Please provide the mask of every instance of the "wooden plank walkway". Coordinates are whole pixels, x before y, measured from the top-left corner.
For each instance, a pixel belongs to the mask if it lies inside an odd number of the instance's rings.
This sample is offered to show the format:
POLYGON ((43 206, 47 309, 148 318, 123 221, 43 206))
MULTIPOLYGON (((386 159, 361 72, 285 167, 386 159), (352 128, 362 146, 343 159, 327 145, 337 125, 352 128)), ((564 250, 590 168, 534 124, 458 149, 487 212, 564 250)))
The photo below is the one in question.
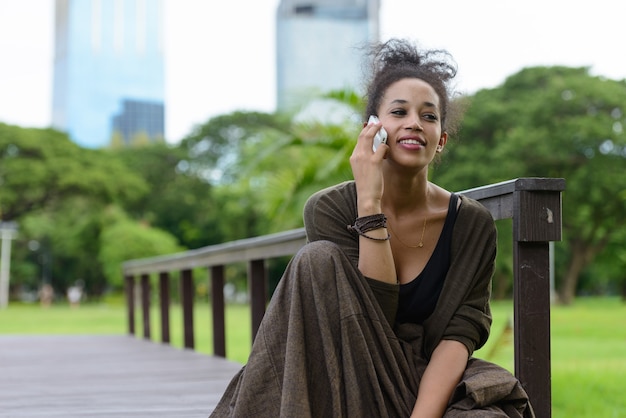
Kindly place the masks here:
POLYGON ((213 409, 233 375, 240 369, 241 365, 227 360, 127 336, 0 336, 0 417, 206 417, 213 409))

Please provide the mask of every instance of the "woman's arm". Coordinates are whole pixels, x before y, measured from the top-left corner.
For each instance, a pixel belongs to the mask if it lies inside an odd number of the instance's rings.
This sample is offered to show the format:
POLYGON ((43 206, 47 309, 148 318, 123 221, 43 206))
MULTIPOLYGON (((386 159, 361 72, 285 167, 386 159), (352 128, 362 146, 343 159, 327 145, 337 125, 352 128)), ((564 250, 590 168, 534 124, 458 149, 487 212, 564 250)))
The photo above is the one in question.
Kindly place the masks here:
POLYGON ((466 347, 462 343, 452 340, 442 340, 435 349, 423 376, 419 386, 419 391, 415 405, 410 418, 441 418, 445 411, 449 400, 453 391, 460 380, 467 365, 468 357, 468 352, 466 347))
MULTIPOLYGON (((382 166, 384 157, 388 149, 387 145, 382 144, 375 153, 372 153, 372 143, 374 134, 380 129, 380 123, 376 124, 367 124, 360 133, 357 143, 350 158, 350 162, 357 190, 357 213, 359 217, 382 214, 383 179, 382 166)), ((365 236, 359 236, 359 253, 358 268, 364 276, 387 283, 397 284, 397 277, 387 229, 382 228, 368 232, 365 236)))
POLYGON ((455 340, 465 345, 470 355, 484 344, 488 337, 491 323, 491 314, 489 304, 491 289, 491 281, 495 265, 497 232, 492 216, 480 203, 462 196, 462 202, 454 228, 452 242, 452 256, 450 268, 446 277, 439 301, 435 310, 424 323, 425 336, 423 350, 427 357, 431 356, 441 340, 455 340))

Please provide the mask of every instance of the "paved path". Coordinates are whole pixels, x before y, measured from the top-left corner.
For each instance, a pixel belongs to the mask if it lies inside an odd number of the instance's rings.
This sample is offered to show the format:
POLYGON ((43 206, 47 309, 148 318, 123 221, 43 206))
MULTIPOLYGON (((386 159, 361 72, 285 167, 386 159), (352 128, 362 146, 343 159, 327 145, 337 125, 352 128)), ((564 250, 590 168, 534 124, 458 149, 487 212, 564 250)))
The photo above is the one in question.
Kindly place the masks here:
POLYGON ((241 365, 227 360, 125 336, 0 336, 0 417, 208 417, 232 376, 240 369, 241 365))

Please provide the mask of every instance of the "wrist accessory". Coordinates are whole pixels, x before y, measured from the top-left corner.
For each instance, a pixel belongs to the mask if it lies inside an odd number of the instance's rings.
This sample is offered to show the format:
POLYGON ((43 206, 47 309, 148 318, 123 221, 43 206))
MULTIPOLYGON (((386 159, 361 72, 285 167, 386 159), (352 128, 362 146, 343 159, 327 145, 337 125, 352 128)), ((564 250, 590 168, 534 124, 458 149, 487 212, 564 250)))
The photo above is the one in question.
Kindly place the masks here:
POLYGON ((378 229, 387 227, 387 220, 384 214, 380 213, 380 214, 371 215, 357 218, 353 225, 348 225, 347 229, 355 232, 359 235, 371 240, 380 241, 385 241, 390 239, 389 233, 386 238, 378 238, 367 235, 367 232, 378 229))

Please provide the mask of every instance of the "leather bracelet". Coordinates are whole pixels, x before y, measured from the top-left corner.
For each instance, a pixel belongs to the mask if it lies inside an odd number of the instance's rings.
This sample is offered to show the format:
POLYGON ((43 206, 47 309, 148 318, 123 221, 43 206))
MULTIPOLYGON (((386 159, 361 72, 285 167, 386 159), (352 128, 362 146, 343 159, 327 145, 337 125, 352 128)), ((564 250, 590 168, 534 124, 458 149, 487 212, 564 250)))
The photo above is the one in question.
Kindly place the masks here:
POLYGON ((387 227, 386 218, 384 214, 380 213, 380 214, 371 215, 357 218, 353 225, 347 225, 348 230, 356 232, 359 235, 371 240, 380 241, 385 241, 390 239, 390 235, 389 232, 386 238, 382 238, 372 237, 366 234, 366 233, 370 231, 387 227))

